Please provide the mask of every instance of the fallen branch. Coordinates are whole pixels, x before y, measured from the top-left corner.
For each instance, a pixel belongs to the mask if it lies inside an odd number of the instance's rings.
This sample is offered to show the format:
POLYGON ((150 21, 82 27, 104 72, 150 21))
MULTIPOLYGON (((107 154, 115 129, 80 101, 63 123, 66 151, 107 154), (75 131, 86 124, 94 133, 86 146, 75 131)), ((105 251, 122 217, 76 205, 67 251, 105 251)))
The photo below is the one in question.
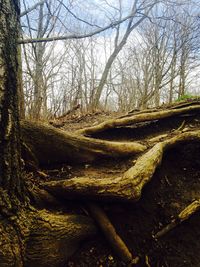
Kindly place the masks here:
POLYGON ((114 227, 111 223, 104 211, 97 205, 93 203, 88 203, 87 205, 92 216, 95 220, 113 249, 119 257, 120 258, 127 264, 137 264, 139 260, 139 258, 137 257, 133 257, 131 253, 124 242, 116 232, 115 228, 114 227))
POLYGON ((164 228, 154 235, 154 238, 157 239, 161 237, 173 229, 184 221, 188 219, 195 213, 200 210, 200 200, 196 200, 189 205, 182 211, 178 214, 177 218, 173 219, 171 222, 171 223, 164 227, 164 228))

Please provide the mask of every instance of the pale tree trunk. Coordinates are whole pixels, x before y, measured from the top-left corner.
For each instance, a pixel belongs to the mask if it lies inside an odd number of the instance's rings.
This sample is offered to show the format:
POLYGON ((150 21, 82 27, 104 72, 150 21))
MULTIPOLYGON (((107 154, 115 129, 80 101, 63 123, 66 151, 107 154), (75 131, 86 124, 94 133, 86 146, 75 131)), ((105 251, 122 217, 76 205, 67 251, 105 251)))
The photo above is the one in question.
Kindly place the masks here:
POLYGON ((173 58, 171 64, 170 76, 169 89, 169 104, 171 104, 173 100, 174 90, 174 80, 176 76, 176 69, 175 71, 176 65, 176 51, 174 51, 173 58))
POLYGON ((187 57, 187 53, 186 49, 188 48, 183 47, 182 50, 181 59, 180 70, 179 79, 179 83, 178 96, 179 98, 185 94, 185 89, 186 91, 185 85, 186 87, 186 67, 187 57))
POLYGON ((190 49, 190 39, 188 38, 192 38, 190 36, 190 29, 189 27, 185 28, 184 27, 180 30, 182 30, 180 38, 181 38, 181 50, 180 61, 179 80, 178 96, 179 98, 185 94, 186 90, 186 86, 187 70, 187 66, 190 49))
POLYGON ((19 98, 19 111, 20 119, 25 119, 25 104, 24 95, 23 86, 22 73, 22 69, 21 52, 21 46, 18 46, 18 60, 19 64, 18 71, 18 86, 19 94, 18 92, 19 98))
MULTIPOLYGON (((154 6, 155 2, 154 4, 153 2, 149 9, 145 12, 145 15, 139 19, 136 23, 133 23, 133 19, 135 18, 132 17, 129 19, 127 27, 124 34, 122 38, 119 43, 119 37, 120 33, 119 31, 119 27, 118 27, 115 39, 115 46, 114 50, 108 59, 103 72, 98 86, 96 92, 94 96, 92 107, 93 109, 97 109, 99 105, 102 92, 105 84, 107 80, 108 75, 111 67, 114 61, 122 49, 125 45, 131 33, 146 17, 146 16, 149 12, 154 6)), ((137 14, 137 1, 134 1, 132 8, 132 14, 133 16, 137 14)))
MULTIPOLYGON (((43 100, 43 91, 42 93, 43 87, 43 73, 42 75, 43 69, 43 64, 44 48, 45 44, 41 43, 38 43, 36 46, 36 59, 35 66, 34 85, 34 104, 32 117, 36 119, 38 119, 40 118, 43 100)), ((39 38, 43 37, 43 18, 44 14, 43 13, 44 4, 43 2, 40 6, 39 17, 38 32, 38 36, 39 38)))

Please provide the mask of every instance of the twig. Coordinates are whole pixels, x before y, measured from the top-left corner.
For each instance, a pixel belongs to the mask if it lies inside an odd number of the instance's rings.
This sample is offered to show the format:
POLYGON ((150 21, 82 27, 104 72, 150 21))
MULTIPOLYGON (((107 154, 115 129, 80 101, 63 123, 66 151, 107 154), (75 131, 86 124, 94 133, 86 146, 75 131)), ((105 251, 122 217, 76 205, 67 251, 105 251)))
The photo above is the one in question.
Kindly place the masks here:
POLYGON ((161 237, 170 231, 178 225, 182 223, 184 221, 188 219, 195 213, 200 209, 200 200, 196 200, 189 205, 183 210, 178 214, 177 218, 173 219, 171 222, 171 223, 164 227, 164 228, 154 235, 154 238, 157 239, 161 237))
POLYGON ((148 255, 145 255, 145 263, 147 267, 151 267, 150 262, 149 264, 149 259, 148 255))
POLYGON ((179 132, 182 131, 185 125, 185 120, 183 120, 183 121, 179 127, 177 127, 179 128, 175 130, 175 132, 179 132))

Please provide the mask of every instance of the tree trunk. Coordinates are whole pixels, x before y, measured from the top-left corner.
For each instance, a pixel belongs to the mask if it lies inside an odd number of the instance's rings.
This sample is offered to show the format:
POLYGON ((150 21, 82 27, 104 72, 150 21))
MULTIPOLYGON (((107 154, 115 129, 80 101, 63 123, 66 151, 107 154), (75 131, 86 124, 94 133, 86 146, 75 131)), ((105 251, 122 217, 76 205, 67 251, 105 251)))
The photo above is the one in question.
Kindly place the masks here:
POLYGON ((81 240, 92 235, 96 231, 92 221, 84 215, 71 215, 50 213, 44 210, 40 211, 35 210, 30 206, 27 191, 25 187, 21 171, 20 140, 20 131, 18 105, 18 67, 18 57, 17 48, 19 17, 20 12, 19 5, 19 1, 13 0, 6 0, 1 2, 0 15, 0 118, 0 219, 0 267, 9 267, 13 266, 17 267, 50 266, 60 267, 66 263, 66 259, 73 253, 81 240))
POLYGON ((18 103, 18 83, 17 79, 18 73, 17 45, 19 20, 19 1, 6 0, 1 3, 0 14, 0 87, 0 140, 0 240, 4 241, 0 243, 0 261, 2 267, 13 266, 22 266, 23 263, 21 247, 22 243, 22 238, 19 229, 21 227, 16 227, 15 218, 19 218, 19 215, 15 214, 20 211, 25 201, 25 196, 23 182, 21 175, 20 142, 18 103))
POLYGON ((0 11, 0 37, 1 41, 0 46, 0 92, 1 90, 0 99, 0 126, 1 124, 0 133, 0 187, 5 190, 14 197, 16 195, 21 198, 23 198, 23 183, 21 178, 20 159, 20 138, 19 123, 18 100, 18 80, 17 82, 18 73, 17 44, 19 20, 18 21, 19 10, 18 6, 19 2, 8 0, 3 2, 0 11))

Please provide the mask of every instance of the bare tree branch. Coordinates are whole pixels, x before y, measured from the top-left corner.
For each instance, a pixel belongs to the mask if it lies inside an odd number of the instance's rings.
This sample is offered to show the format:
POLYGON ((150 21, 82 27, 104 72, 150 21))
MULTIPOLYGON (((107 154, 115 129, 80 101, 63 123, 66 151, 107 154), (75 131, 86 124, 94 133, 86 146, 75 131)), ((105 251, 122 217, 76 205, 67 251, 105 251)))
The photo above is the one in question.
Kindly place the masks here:
POLYGON ((40 1, 31 7, 27 9, 20 14, 20 17, 22 17, 26 15, 35 9, 42 4, 46 2, 46 0, 42 0, 40 1))
POLYGON ((135 16, 135 12, 133 15, 131 12, 131 14, 127 16, 120 20, 115 21, 106 26, 102 28, 88 33, 82 34, 72 34, 64 36, 57 36, 46 38, 37 38, 23 39, 18 40, 18 44, 36 43, 43 42, 50 42, 58 40, 63 40, 76 39, 80 39, 93 36, 94 35, 98 34, 111 28, 113 28, 122 23, 128 20, 129 19, 133 18, 135 16))

